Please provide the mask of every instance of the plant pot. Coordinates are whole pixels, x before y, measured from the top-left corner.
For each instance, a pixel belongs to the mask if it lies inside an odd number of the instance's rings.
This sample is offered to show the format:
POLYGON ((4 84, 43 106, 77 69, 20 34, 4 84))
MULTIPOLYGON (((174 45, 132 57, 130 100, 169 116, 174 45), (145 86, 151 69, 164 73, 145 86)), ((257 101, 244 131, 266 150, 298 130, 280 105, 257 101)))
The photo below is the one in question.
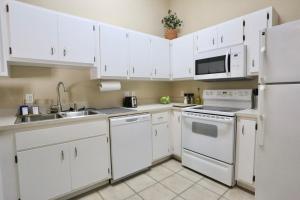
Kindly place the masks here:
POLYGON ((177 38, 177 30, 175 29, 165 29, 165 38, 171 40, 177 38))

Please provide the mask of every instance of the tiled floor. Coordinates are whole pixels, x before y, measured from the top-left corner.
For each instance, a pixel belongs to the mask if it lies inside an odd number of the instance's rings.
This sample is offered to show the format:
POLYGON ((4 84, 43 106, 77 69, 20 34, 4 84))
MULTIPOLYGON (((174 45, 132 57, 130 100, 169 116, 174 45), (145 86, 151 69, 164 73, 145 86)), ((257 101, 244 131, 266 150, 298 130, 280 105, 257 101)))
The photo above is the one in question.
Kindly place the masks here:
POLYGON ((160 165, 154 167, 150 170, 142 174, 136 176, 130 179, 114 185, 105 186, 98 191, 92 193, 80 198, 75 199, 77 200, 151 200, 254 200, 254 195, 246 192, 236 187, 231 189, 223 185, 202 176, 186 168, 183 168, 180 163, 174 160, 170 160, 160 165))

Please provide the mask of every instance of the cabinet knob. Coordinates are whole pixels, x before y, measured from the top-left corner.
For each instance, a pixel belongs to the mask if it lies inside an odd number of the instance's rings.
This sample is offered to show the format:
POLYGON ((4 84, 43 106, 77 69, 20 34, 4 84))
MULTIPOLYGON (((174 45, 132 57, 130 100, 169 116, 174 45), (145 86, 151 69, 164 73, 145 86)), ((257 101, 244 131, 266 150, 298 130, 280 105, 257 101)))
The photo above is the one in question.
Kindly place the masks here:
POLYGON ((223 36, 221 36, 221 43, 223 43, 223 36))
POLYGON ((65 48, 63 51, 63 55, 66 56, 67 54, 67 52, 65 48))
POLYGON ((54 49, 55 48, 51 47, 51 55, 54 55, 54 49))
POLYGON ((133 66, 132 71, 134 75, 135 72, 135 68, 133 66))
POLYGON ((75 158, 77 158, 78 154, 77 148, 76 146, 74 150, 75 158))
POLYGON ((104 70, 106 73, 107 69, 107 65, 104 65, 104 70))
POLYGON ((242 135, 244 135, 244 124, 242 127, 242 135))
POLYGON ((213 47, 215 44, 215 39, 213 37, 212 41, 213 47))
POLYGON ((61 150, 61 159, 63 162, 64 158, 64 152, 65 151, 61 150))
POLYGON ((252 59, 252 67, 255 67, 255 61, 256 60, 252 59))

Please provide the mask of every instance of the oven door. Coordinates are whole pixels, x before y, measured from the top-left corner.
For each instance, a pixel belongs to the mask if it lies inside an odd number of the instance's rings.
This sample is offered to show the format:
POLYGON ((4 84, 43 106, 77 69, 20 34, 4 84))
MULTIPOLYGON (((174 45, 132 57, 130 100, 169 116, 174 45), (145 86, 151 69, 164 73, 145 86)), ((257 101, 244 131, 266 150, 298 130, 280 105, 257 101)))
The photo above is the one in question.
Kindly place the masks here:
POLYGON ((224 48, 226 49, 221 49, 203 53, 198 56, 195 60, 195 79, 198 80, 216 79, 225 78, 229 78, 231 69, 230 67, 231 59, 230 52, 230 48, 224 48))
POLYGON ((182 144, 184 149, 212 158, 216 159, 229 164, 233 164, 234 160, 235 122, 235 117, 232 117, 212 115, 198 113, 184 112, 182 119, 182 144))

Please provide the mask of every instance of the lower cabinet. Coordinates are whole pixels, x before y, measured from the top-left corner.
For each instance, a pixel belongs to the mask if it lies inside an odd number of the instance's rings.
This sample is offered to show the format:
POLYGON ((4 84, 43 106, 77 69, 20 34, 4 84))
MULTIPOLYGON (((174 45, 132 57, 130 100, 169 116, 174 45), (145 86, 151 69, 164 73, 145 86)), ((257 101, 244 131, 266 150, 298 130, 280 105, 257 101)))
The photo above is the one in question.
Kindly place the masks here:
POLYGON ((181 142, 182 133, 181 128, 181 111, 172 111, 171 114, 170 120, 171 132, 172 150, 174 155, 180 158, 181 158, 181 153, 182 149, 181 142))
POLYGON ((169 112, 160 112, 162 113, 158 113, 152 114, 152 135, 153 155, 153 161, 155 161, 171 155, 171 150, 170 145, 171 147, 170 134, 171 134, 169 126, 169 112))
MULTIPOLYGON (((58 144, 53 144, 46 146, 40 146, 35 148, 22 150, 17 152, 20 194, 21 200, 45 200, 50 199, 67 194, 75 190, 82 189, 96 183, 107 180, 111 177, 110 172, 110 158, 108 138, 106 134, 93 136, 88 138, 84 138, 84 132, 76 139, 58 144)), ((31 139, 43 141, 41 134, 40 134, 31 139)), ((65 127, 67 134, 71 129, 73 127, 65 127)), ((90 130, 94 128, 91 126, 90 130)), ((75 135, 73 130, 73 135, 75 135)))
POLYGON ((256 120, 254 119, 242 118, 238 118, 237 127, 236 160, 236 180, 248 185, 253 186, 254 182, 255 172, 254 168, 255 164, 255 160, 256 128, 256 120))

